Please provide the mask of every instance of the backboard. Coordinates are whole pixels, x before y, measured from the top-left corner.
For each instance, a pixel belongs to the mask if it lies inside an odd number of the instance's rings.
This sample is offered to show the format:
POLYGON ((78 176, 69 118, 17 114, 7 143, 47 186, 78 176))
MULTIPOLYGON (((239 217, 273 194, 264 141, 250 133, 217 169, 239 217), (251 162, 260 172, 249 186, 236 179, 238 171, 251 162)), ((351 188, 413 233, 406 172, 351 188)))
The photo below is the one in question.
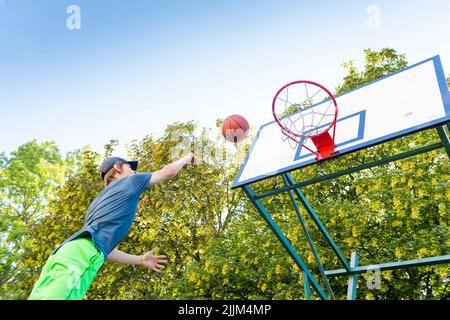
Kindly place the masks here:
MULTIPOLYGON (((336 155, 326 159, 324 161, 397 138, 423 130, 445 124, 450 121, 450 95, 442 65, 438 55, 370 83, 335 97, 339 108, 339 113, 336 124, 335 142, 336 146, 336 155)), ((283 141, 281 129, 274 120, 261 126, 253 142, 249 152, 231 188, 236 188, 277 175, 317 163, 315 155, 300 145, 296 148, 292 148, 287 141, 283 141)), ((315 148, 311 141, 306 141, 305 145, 312 149, 315 148)), ((320 104, 316 104, 310 108, 321 108, 320 104)))

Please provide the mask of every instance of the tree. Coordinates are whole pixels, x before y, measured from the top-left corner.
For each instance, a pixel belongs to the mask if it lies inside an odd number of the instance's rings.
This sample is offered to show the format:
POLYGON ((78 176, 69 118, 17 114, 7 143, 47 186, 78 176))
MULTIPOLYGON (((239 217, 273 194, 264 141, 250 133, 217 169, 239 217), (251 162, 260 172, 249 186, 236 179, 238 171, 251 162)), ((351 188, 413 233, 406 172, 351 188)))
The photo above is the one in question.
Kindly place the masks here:
POLYGON ((64 162, 61 158, 57 147, 54 142, 46 142, 39 144, 34 140, 21 146, 8 157, 4 152, 0 154, 0 236, 0 296, 8 297, 7 284, 17 276, 17 266, 24 253, 29 250, 28 244, 25 240, 25 236, 32 226, 44 216, 48 214, 48 206, 55 198, 56 189, 64 182, 65 175, 70 168, 70 160, 64 162))
POLYGON ((28 250, 24 252, 23 257, 17 266, 17 272, 9 288, 16 298, 23 299, 27 298, 34 284, 37 280, 44 265, 48 257, 55 247, 82 227, 84 222, 84 218, 90 203, 102 188, 102 183, 98 173, 98 162, 101 156, 91 151, 88 147, 81 150, 77 150, 71 160, 76 171, 68 174, 67 181, 56 192, 56 197, 48 205, 46 209, 48 213, 29 227, 27 232, 24 236, 23 242, 28 244, 28 250))
MULTIPOLYGON (((174 179, 153 187, 142 196, 135 222, 126 239, 120 243, 119 249, 132 254, 142 254, 157 246, 160 252, 169 256, 170 264, 162 275, 152 274, 149 270, 106 263, 91 287, 86 298, 127 299, 155 299, 165 296, 174 280, 183 276, 186 265, 193 261, 202 260, 202 253, 213 238, 223 233, 231 222, 233 214, 237 209, 233 206, 241 196, 237 193, 230 197, 229 188, 230 177, 227 167, 218 160, 211 162, 205 162, 195 167, 187 167, 174 179)), ((51 213, 34 228, 29 240, 33 250, 27 255, 18 290, 25 296, 29 293, 51 251, 66 238, 82 227, 86 211, 90 203, 101 190, 102 186, 98 175, 99 155, 89 150, 84 150, 78 169, 58 192, 58 199, 51 204, 51 213)), ((146 137, 141 143, 134 142, 129 149, 129 157, 140 161, 139 172, 151 172, 157 170, 173 160, 173 151, 180 140, 174 140, 173 136, 190 141, 202 150, 213 150, 214 142, 209 139, 205 129, 198 135, 194 123, 179 124, 168 125, 164 135, 156 140, 151 136, 146 137)), ((113 140, 106 147, 105 157, 111 155, 117 142, 113 140)))
POLYGON ((385 48, 378 52, 370 49, 364 49, 365 57, 365 67, 363 71, 357 71, 354 60, 350 60, 344 63, 343 66, 347 71, 347 76, 344 77, 344 82, 336 88, 336 95, 341 94, 345 92, 358 87, 406 67, 407 65, 405 55, 398 55, 395 50, 390 48, 385 48))

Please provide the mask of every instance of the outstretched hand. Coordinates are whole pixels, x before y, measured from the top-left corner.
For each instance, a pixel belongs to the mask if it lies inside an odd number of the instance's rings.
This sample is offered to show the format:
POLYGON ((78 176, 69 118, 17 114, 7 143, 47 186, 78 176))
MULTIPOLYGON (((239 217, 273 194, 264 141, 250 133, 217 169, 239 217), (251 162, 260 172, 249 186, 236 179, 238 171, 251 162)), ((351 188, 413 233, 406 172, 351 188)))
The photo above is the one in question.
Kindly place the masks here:
POLYGON ((141 257, 141 266, 148 268, 154 271, 155 272, 161 272, 161 270, 165 268, 164 263, 167 263, 166 257, 165 255, 161 255, 155 256, 154 253, 155 252, 157 248, 154 248, 149 252, 141 257))

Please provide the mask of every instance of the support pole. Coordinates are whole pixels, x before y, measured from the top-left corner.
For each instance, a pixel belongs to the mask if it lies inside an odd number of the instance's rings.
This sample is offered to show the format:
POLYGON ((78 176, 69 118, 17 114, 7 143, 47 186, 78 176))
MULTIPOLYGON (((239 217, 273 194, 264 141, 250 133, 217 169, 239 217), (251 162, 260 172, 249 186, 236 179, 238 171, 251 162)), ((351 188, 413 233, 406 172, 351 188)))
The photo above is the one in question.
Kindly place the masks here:
MULTIPOLYGON (((308 243, 316 261, 316 263, 323 278, 327 289, 332 299, 335 300, 335 297, 333 291, 326 275, 318 254, 308 230, 305 222, 301 214, 300 210, 294 197, 292 191, 287 192, 294 206, 298 218, 303 229, 308 243)), ((282 176, 285 185, 289 185, 288 179, 284 173, 282 176)))
MULTIPOLYGON (((446 132, 445 131, 444 127, 440 127, 436 129, 438 130, 437 131, 441 140, 443 147, 444 147, 448 157, 450 160, 450 140, 446 132)), ((450 124, 446 125, 449 126, 449 125, 450 124)))
MULTIPOLYGON (((356 300, 357 282, 358 274, 353 274, 349 276, 348 285, 347 296, 347 300, 356 300)), ((357 252, 352 252, 351 255, 350 265, 352 269, 358 266, 359 262, 359 256, 357 252)))
POLYGON ((311 297, 309 283, 308 278, 305 272, 302 272, 303 279, 303 283, 305 294, 305 300, 310 300, 311 297))
POLYGON ((388 270, 402 269, 403 268, 414 267, 429 266, 433 265, 446 264, 450 263, 450 255, 443 256, 439 256, 427 258, 418 259, 403 261, 366 266, 359 266, 351 269, 350 273, 347 270, 343 269, 332 270, 326 271, 327 276, 336 276, 352 274, 356 274, 365 273, 375 268, 381 271, 388 270))
POLYGON ((267 223, 278 239, 282 244, 299 268, 299 269, 305 273, 309 281, 316 292, 322 300, 328 300, 328 297, 314 278, 303 261, 292 246, 281 230, 276 224, 261 202, 255 198, 255 194, 253 190, 248 186, 244 186, 243 189, 249 199, 260 214, 267 223))
MULTIPOLYGON (((325 227, 322 223, 310 204, 304 195, 299 188, 295 188, 294 191, 302 204, 305 208, 310 216, 317 226, 319 230, 322 234, 343 265, 346 270, 350 272, 350 267, 347 261, 329 234, 325 227)), ((290 174, 284 174, 287 178, 289 183, 291 186, 295 184, 294 180, 290 174)))

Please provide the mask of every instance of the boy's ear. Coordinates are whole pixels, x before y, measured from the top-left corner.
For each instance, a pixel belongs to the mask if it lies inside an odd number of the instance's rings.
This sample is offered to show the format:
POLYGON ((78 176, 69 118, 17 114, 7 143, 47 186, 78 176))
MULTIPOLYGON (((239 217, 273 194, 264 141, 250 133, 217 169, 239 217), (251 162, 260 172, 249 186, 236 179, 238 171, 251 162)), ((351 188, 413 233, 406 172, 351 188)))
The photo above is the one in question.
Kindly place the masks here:
POLYGON ((122 168, 120 164, 114 164, 113 166, 116 171, 120 173, 122 173, 122 168))

